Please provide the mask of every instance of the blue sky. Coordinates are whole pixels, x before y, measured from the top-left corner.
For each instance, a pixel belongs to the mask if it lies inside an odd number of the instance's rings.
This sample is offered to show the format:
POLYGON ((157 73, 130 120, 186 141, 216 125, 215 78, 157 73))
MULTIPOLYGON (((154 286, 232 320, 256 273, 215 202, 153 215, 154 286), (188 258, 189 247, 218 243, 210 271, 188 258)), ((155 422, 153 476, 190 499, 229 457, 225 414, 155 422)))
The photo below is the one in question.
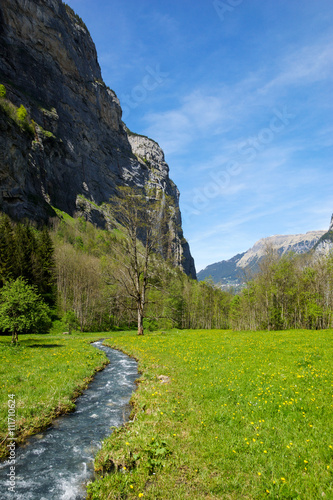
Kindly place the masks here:
POLYGON ((333 4, 331 0, 250 0, 93 0, 67 0, 68 4, 84 19, 95 42, 104 80, 117 93, 124 111, 124 121, 131 130, 149 136, 158 142, 164 151, 170 168, 170 176, 179 188, 184 233, 189 242, 198 270, 214 262, 229 258, 250 248, 258 239, 275 234, 295 234, 317 229, 327 229, 333 209, 333 101, 332 97, 333 57, 333 4))

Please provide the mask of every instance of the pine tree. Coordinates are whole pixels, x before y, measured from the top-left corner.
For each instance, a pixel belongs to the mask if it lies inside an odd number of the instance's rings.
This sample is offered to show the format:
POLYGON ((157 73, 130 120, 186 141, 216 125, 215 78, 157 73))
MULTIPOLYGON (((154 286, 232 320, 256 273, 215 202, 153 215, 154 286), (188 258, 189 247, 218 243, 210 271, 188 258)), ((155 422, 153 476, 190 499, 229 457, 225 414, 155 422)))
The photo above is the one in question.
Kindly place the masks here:
POLYGON ((36 250, 33 257, 34 263, 34 283, 37 285, 39 294, 41 295, 47 304, 54 305, 56 300, 56 282, 55 271, 54 250, 54 246, 48 230, 45 226, 40 233, 37 240, 36 250))
POLYGON ((31 284, 34 284, 33 256, 36 250, 36 241, 33 233, 30 227, 21 223, 14 226, 14 232, 15 254, 14 258, 15 262, 14 278, 23 277, 31 284))
POLYGON ((9 217, 5 215, 0 215, 0 287, 13 276, 14 264, 13 258, 15 254, 15 249, 13 236, 13 232, 9 217))

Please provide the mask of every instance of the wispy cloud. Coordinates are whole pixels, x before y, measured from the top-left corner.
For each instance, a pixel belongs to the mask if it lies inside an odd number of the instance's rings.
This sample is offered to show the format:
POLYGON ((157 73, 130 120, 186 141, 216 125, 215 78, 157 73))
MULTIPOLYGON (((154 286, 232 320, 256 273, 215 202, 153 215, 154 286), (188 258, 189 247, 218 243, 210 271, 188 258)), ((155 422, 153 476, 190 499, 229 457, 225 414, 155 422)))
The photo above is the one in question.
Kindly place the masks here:
POLYGON ((276 89, 280 89, 287 86, 302 86, 311 84, 315 82, 333 78, 333 39, 325 39, 320 41, 315 45, 307 45, 302 48, 298 47, 291 53, 285 55, 279 63, 280 68, 275 76, 262 87, 258 92, 267 92, 276 89))
MULTIPOLYGON (((204 138, 233 141, 237 133, 239 140, 245 134, 255 130, 266 118, 275 106, 284 104, 288 97, 288 91, 294 91, 294 86, 298 89, 333 76, 333 45, 332 41, 323 40, 314 47, 296 48, 294 52, 283 55, 277 64, 273 62, 269 71, 253 73, 248 77, 232 85, 223 85, 214 83, 210 86, 205 84, 193 90, 180 98, 177 105, 167 111, 144 114, 144 120, 147 124, 145 132, 158 138, 168 154, 173 154, 196 141, 200 132, 204 138), (234 137, 230 137, 231 131, 234 137)), ((322 96, 316 95, 316 101, 320 100, 322 96)))

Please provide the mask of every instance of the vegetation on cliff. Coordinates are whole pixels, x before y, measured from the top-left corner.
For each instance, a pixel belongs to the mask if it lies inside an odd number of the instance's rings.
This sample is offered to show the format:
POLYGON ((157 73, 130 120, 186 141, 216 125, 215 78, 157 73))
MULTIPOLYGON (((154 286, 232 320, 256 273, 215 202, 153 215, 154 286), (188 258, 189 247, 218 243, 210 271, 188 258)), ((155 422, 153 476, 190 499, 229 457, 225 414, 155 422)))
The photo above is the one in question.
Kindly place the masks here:
MULTIPOLYGON (((231 295, 205 283, 199 283, 185 275, 182 271, 163 259, 154 251, 149 258, 149 275, 145 275, 145 247, 140 240, 126 238, 126 231, 115 225, 111 232, 97 228, 82 218, 74 219, 63 213, 63 219, 55 223, 53 234, 55 253, 59 309, 64 313, 73 311, 78 319, 81 330, 102 330, 132 328, 138 325, 138 297, 135 282, 135 276, 139 279, 138 287, 141 294, 144 276, 146 276, 145 307, 143 329, 192 328, 196 327, 207 328, 215 327, 220 328, 226 327, 231 295), (138 254, 137 273, 131 258, 135 258, 135 250, 138 254)), ((157 243, 163 243, 159 237, 157 243)))

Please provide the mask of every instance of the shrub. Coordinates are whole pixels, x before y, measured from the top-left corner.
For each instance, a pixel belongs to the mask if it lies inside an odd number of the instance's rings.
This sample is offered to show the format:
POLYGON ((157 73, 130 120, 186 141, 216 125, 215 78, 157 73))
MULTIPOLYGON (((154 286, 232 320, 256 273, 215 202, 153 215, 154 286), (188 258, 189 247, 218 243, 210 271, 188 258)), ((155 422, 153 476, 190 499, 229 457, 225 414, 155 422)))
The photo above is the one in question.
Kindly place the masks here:
POLYGON ((6 96, 6 89, 4 85, 0 84, 0 98, 5 98, 6 96))
POLYGON ((17 109, 16 113, 18 120, 23 123, 25 121, 26 121, 28 114, 26 108, 22 105, 17 109))

